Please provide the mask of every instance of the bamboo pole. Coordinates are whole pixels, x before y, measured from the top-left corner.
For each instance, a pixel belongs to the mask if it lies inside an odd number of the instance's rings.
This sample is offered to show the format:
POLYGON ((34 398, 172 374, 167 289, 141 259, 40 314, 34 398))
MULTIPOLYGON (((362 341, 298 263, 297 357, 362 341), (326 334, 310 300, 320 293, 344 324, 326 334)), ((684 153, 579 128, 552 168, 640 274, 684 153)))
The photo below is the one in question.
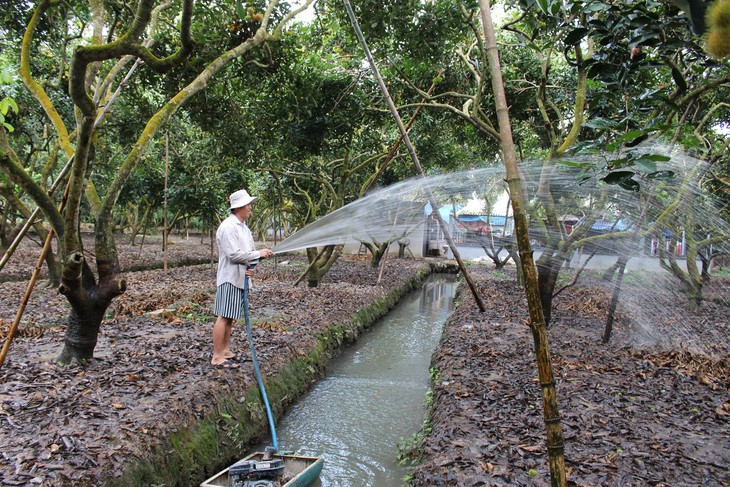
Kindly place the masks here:
POLYGON ((168 254, 167 243, 168 208, 167 201, 168 178, 169 164, 169 129, 166 127, 165 138, 165 165, 164 188, 163 196, 164 200, 163 207, 164 207, 163 238, 163 272, 167 274, 167 252, 168 254))
POLYGON ((3 365, 11 343, 13 339, 34 287, 38 277, 40 274, 45 257, 50 248, 54 233, 52 228, 48 234, 42 251, 38 259, 34 270, 23 297, 21 304, 11 325, 0 353, 0 368, 3 365))
MULTIPOLYGON (((0 270, 5 266, 36 219, 41 211, 40 207, 37 207, 28 218, 18 234, 14 240, 8 248, 0 261, 0 270)), ((48 191, 49 196, 52 196, 55 191, 62 182, 71 167, 73 156, 71 156, 48 191)))
MULTIPOLYGON (((13 338, 26 307, 33 289, 42 269, 42 265, 47 253, 50 251, 51 245, 54 235, 54 231, 52 227, 48 233, 47 237, 28 285, 22 301, 14 320, 8 332, 2 351, 0 351, 0 368, 3 364, 13 338)), ((58 207, 59 211, 63 211, 68 195, 70 187, 70 178, 67 182, 65 190, 58 207)), ((60 181, 60 174, 57 180, 60 181)), ((68 165, 70 167, 71 158, 68 165)))
POLYGON ((496 39, 490 11, 489 0, 479 0, 484 33, 501 140, 503 158, 510 190, 518 249, 524 275, 524 284, 530 316, 530 326, 533 336, 537 361, 539 379, 543 400, 544 423, 546 428, 548 460, 552 487, 565 487, 567 484, 564 453, 564 441, 558 405, 546 324, 541 302, 533 253, 529 240, 527 216, 521 184, 521 178, 515 152, 496 39))
POLYGON ((396 123, 416 169, 423 183, 423 187, 442 231, 465 279, 469 286, 480 311, 483 313, 486 309, 473 281, 448 230, 447 226, 440 214, 436 200, 428 184, 420 162, 400 116, 380 73, 370 50, 364 38, 349 1, 344 0, 344 4, 356 35, 361 45, 387 104, 396 123))
MULTIPOLYGON (((402 133, 385 158, 381 167, 371 180, 366 189, 365 193, 371 189, 376 183, 379 178, 387 168, 390 161, 394 156, 401 143, 403 142, 404 137, 402 133)), ((405 131, 408 132, 422 109, 427 97, 423 97, 421 102, 414 112, 405 126, 405 131)), ((436 84, 434 81, 425 94, 430 95, 435 88, 436 84)), ((442 69, 436 76, 440 78, 446 69, 442 69)))

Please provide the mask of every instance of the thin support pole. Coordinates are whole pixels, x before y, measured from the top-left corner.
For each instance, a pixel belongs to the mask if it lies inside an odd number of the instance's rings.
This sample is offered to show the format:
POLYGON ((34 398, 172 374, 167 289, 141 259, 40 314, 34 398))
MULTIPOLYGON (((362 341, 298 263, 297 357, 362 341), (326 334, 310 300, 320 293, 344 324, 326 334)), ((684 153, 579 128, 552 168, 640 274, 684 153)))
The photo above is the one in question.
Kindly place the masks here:
POLYGON ((11 343, 17 330, 21 318, 24 312, 34 287, 42 268, 43 262, 50 248, 54 233, 52 228, 48 234, 42 251, 38 259, 34 270, 25 292, 19 308, 13 321, 10 327, 1 351, 0 352, 0 368, 3 365, 11 343))
MULTIPOLYGON (((18 234, 8 248, 0 261, 0 270, 5 266, 30 228, 34 223, 41 211, 40 207, 37 207, 28 218, 18 234)), ((71 156, 48 191, 49 196, 52 196, 55 191, 62 182, 71 167, 73 156, 71 156)))
POLYGON ((167 196, 168 182, 169 160, 169 129, 166 127, 165 138, 165 165, 164 188, 163 199, 164 197, 164 205, 163 240, 163 272, 167 274, 167 260, 168 244, 167 239, 168 227, 167 229, 168 221, 168 213, 167 196))
POLYGON ((489 65, 502 149, 502 155, 510 191, 518 250, 522 266, 525 290, 530 317, 530 326, 533 336, 543 403, 544 422, 546 429, 548 458, 552 487, 565 487, 567 483, 564 452, 564 441, 558 404, 546 323, 541 303, 537 274, 535 268, 532 249, 529 240, 529 233, 520 174, 515 153, 508 107, 501 70, 494 26, 492 22, 489 0, 479 0, 485 44, 489 65))
MULTIPOLYGON (((0 354, 0 367, 2 367, 6 356, 13 338, 26 307, 36 282, 41 271, 43 262, 47 254, 51 250, 51 245, 54 235, 54 231, 52 227, 48 233, 43 247, 21 303, 11 326, 0 354)), ((67 201, 70 185, 70 178, 67 182, 65 190, 58 207, 59 211, 63 211, 67 201)))
POLYGON ((398 126, 411 158, 422 181, 424 190, 449 246, 471 290, 480 311, 484 313, 486 309, 473 281, 448 230, 447 226, 438 211, 438 206, 435 198, 428 184, 420 162, 400 116, 390 95, 362 33, 349 1, 344 0, 344 4, 356 35, 364 51, 374 75, 378 81, 381 91, 398 126))

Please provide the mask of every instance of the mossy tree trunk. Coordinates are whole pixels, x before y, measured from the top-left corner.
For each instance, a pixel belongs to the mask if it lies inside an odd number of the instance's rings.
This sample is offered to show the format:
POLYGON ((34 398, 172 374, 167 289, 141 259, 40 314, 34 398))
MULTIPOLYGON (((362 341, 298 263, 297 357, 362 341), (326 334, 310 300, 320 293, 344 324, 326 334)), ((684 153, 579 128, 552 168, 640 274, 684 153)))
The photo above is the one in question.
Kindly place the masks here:
POLYGON ((131 202, 127 204, 125 214, 130 233, 128 242, 130 246, 134 246, 137 237, 147 225, 150 218, 152 208, 156 202, 154 199, 148 200, 145 198, 143 211, 141 217, 139 214, 140 206, 131 202))
POLYGON ((67 298, 71 306, 62 351, 55 361, 65 364, 87 361, 92 359, 97 342, 101 324, 106 311, 113 298, 123 293, 126 289, 126 281, 122 279, 116 279, 118 268, 111 264, 98 261, 100 280, 96 281, 90 268, 82 253, 72 253, 64 264, 64 270, 59 292, 67 298))
POLYGON ((694 196, 691 184, 703 168, 699 163, 684 179, 680 187, 673 188, 674 198, 656 219, 647 234, 658 240, 658 254, 660 266, 676 277, 687 293, 689 307, 694 310, 699 309, 704 301, 703 288, 709 277, 705 262, 699 257, 702 251, 708 252, 711 246, 727 242, 729 237, 723 228, 709 228, 700 221, 702 211, 714 211, 708 208, 701 210, 700 202, 694 196), (681 241, 685 254, 685 269, 678 263, 677 246, 681 241), (669 233, 668 248, 665 248, 664 232, 669 233), (702 267, 698 266, 699 259, 702 267))
POLYGON ((306 250, 309 263, 309 267, 307 271, 307 281, 309 287, 317 287, 321 282, 322 277, 326 274, 345 248, 341 245, 328 245, 319 251, 316 247, 308 248, 306 250))
POLYGON ((371 242, 361 242, 367 248, 371 255, 371 264, 372 268, 377 268, 390 247, 390 242, 380 242, 375 241, 371 242))
POLYGON ((495 237, 491 235, 485 235, 477 237, 478 243, 484 251, 487 257, 491 259, 494 264, 496 270, 501 270, 513 257, 513 253, 509 250, 513 243, 506 237, 495 237), (500 256, 503 250, 507 252, 506 256, 500 256))
POLYGON ((676 250, 678 242, 677 238, 673 236, 669 241, 669 250, 665 249, 663 245, 659 245, 659 254, 660 266, 673 274, 680 282, 686 293, 690 310, 696 311, 700 309, 704 300, 703 293, 703 288, 706 281, 705 277, 698 267, 696 262, 698 257, 697 244, 691 236, 691 232, 686 230, 684 244, 686 255, 685 264, 687 270, 682 269, 677 259, 677 254, 676 250))
POLYGON ((71 307, 64 346, 58 358, 59 363, 67 363, 92 358, 102 319, 113 298, 124 292, 127 283, 121 278, 114 235, 114 209, 124 186, 158 131, 168 122, 182 104, 205 89, 213 77, 231 62, 264 43, 278 40, 286 23, 314 1, 309 0, 286 15, 269 31, 269 23, 278 0, 269 1, 255 34, 202 65, 200 73, 149 118, 137 139, 118 167, 104 193, 100 195, 91 181, 94 163, 95 145, 104 132, 97 130, 110 113, 109 108, 119 93, 111 88, 123 68, 134 60, 141 61, 145 68, 163 76, 186 61, 193 54, 191 32, 193 13, 193 0, 183 0, 179 3, 165 2, 155 6, 154 0, 140 0, 127 25, 115 25, 111 30, 120 34, 115 40, 105 40, 104 7, 101 0, 89 0, 89 40, 75 48, 69 67, 69 93, 74 109, 76 127, 71 132, 41 82, 35 81, 31 68, 36 30, 62 3, 54 0, 41 0, 36 6, 27 25, 21 48, 20 76, 25 86, 43 109, 53 128, 59 148, 72 162, 69 178, 65 208, 60 211, 45 191, 13 157, 0 157, 0 167, 39 207, 58 236, 62 265, 60 292, 66 297, 71 307), (168 25, 176 25, 179 32, 179 44, 176 51, 164 58, 156 57, 150 48, 154 40, 160 14, 167 9, 179 9, 171 12, 168 25), (85 256, 80 235, 80 209, 85 195, 95 219, 94 249, 97 277, 85 256))
POLYGON ((403 259, 405 258, 406 248, 407 250, 409 243, 410 245, 410 240, 406 239, 402 239, 397 242, 399 247, 398 252, 398 257, 399 259, 403 259))

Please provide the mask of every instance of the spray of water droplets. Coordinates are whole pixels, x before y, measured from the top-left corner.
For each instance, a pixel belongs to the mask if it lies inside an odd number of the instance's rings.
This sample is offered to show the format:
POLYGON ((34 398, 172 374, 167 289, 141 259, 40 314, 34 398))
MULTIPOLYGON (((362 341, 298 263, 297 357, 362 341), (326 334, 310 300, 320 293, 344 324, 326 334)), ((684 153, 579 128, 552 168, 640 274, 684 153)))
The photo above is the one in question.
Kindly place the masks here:
MULTIPOLYGON (((700 182, 706 171, 704 162, 662 145, 646 145, 618 155, 599 154, 546 164, 542 161, 521 164, 523 190, 529 214, 531 231, 564 242, 568 241, 564 228, 544 228, 545 215, 550 207, 562 218, 569 214, 584 222, 625 235, 619 244, 613 245, 613 252, 628 252, 637 259, 653 260, 652 268, 657 269, 659 247, 663 246, 666 255, 679 254, 676 261, 682 272, 687 276, 686 251, 697 252, 695 259, 701 265, 700 258, 730 252, 730 227, 721 216, 722 209, 717 201, 703 189, 700 182), (607 167, 612 174, 606 181, 607 167)), ((331 244, 396 241, 407 238, 420 227, 430 210, 426 188, 430 189, 439 206, 453 207, 455 213, 477 201, 479 214, 510 216, 504 167, 485 167, 477 169, 408 180, 375 191, 323 217, 289 237, 273 249, 278 253, 331 244)), ((686 350, 714 356, 713 344, 702 340, 698 324, 667 316, 662 300, 687 301, 687 286, 666 269, 648 273, 639 262, 638 268, 634 265, 635 284, 627 277, 627 290, 622 295, 620 312, 631 324, 631 329, 623 338, 632 345, 686 350), (656 326, 659 320, 672 320, 670 334, 656 326)), ((725 283, 713 286, 710 298, 703 306, 726 306, 730 299, 730 290, 725 283)), ((724 327, 725 336, 730 332, 726 323, 706 323, 701 326, 724 327)), ((575 249, 585 251, 585 246, 579 242, 570 242, 575 249)), ((457 229, 451 220, 451 230, 457 229)))

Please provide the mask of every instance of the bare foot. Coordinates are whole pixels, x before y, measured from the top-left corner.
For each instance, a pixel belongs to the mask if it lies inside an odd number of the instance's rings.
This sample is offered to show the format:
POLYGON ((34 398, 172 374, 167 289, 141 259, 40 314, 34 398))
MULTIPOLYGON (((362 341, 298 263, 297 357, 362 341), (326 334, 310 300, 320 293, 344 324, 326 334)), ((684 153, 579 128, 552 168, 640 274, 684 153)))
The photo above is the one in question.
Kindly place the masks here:
POLYGON ((230 359, 225 359, 224 361, 217 363, 212 363, 212 364, 215 368, 224 369, 235 369, 239 367, 239 364, 230 359))

